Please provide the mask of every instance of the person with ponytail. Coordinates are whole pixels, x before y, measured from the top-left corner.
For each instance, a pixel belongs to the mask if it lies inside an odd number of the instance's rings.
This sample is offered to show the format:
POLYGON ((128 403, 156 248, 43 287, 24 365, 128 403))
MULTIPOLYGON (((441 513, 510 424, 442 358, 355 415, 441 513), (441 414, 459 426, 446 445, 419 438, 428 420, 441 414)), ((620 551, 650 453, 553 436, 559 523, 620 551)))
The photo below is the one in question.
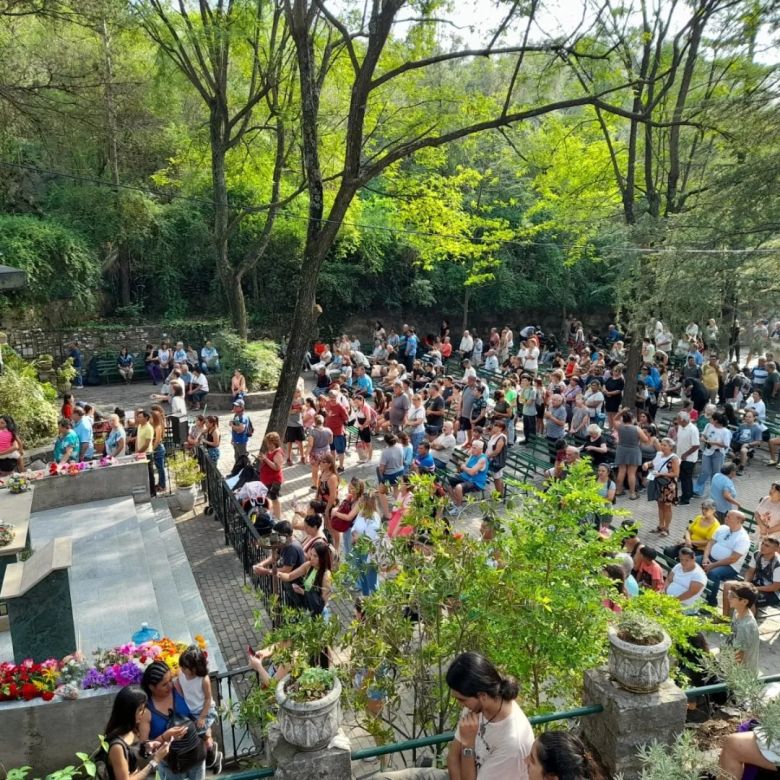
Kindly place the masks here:
POLYGON ((467 652, 457 656, 447 671, 446 681, 454 698, 463 707, 454 738, 448 750, 447 770, 429 769, 410 769, 380 774, 375 780, 528 780, 526 759, 530 755, 534 737, 530 723, 517 703, 518 685, 512 677, 502 675, 488 659, 475 652, 467 652))
POLYGON ((537 738, 526 760, 529 780, 603 780, 603 777, 591 754, 580 739, 568 732, 562 731, 544 732, 537 738))

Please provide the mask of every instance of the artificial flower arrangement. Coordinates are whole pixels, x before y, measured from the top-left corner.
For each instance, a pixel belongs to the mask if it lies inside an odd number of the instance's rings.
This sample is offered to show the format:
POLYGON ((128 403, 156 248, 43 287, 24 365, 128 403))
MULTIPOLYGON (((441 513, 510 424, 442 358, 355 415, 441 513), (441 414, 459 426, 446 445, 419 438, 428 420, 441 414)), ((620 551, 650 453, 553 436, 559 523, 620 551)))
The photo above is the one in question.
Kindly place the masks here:
POLYGON ((15 539, 15 525, 8 523, 0 523, 0 548, 7 546, 15 539))
POLYGON ((23 474, 13 474, 6 480, 6 485, 12 494, 19 494, 25 492, 29 489, 29 479, 23 474))
MULTIPOLYGON (((96 650, 92 664, 88 663, 82 654, 75 653, 60 660, 50 659, 38 664, 28 659, 17 665, 5 662, 0 663, 0 701, 31 700, 37 698, 49 701, 58 695, 66 699, 78 698, 78 690, 106 688, 140 683, 144 670, 152 661, 163 660, 174 672, 178 671, 179 655, 186 650, 189 644, 164 638, 139 644, 130 643, 107 650, 96 650)), ((206 643, 203 635, 195 635, 195 642, 205 653, 206 643)))

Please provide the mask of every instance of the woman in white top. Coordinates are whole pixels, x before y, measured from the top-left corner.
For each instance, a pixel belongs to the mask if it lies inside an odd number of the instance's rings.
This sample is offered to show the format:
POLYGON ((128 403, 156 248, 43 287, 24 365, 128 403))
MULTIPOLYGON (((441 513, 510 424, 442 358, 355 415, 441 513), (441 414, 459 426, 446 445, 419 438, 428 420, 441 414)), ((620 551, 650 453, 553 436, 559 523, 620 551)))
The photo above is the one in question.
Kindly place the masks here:
POLYGON ((412 402, 411 406, 408 410, 404 423, 404 427, 410 438, 414 454, 416 455, 419 444, 424 440, 425 434, 425 410, 422 403, 422 396, 419 394, 414 394, 412 398, 412 402))
POLYGON ((109 419, 111 429, 106 439, 106 455, 110 457, 119 457, 125 454, 126 444, 127 439, 125 430, 122 426, 118 414, 110 414, 109 419))
POLYGON ((378 571, 373 554, 363 549, 360 540, 365 538, 373 547, 378 543, 381 520, 378 510, 376 494, 368 490, 360 499, 359 509, 351 530, 352 536, 352 549, 351 562, 356 571, 356 583, 363 596, 370 596, 378 588, 378 571))
POLYGON ((538 370, 538 363, 540 352, 536 338, 530 338, 527 342, 527 347, 523 363, 523 371, 533 376, 538 370))
POLYGON ((694 494, 699 497, 703 497, 705 492, 712 477, 719 472, 723 464, 725 454, 731 444, 731 433, 727 427, 727 419, 723 413, 715 411, 711 416, 710 421, 703 430, 700 440, 702 451, 702 458, 700 474, 694 486, 694 494))
POLYGON ((174 415, 182 416, 187 414, 186 404, 183 390, 180 384, 175 383, 171 385, 172 394, 170 398, 171 414, 174 415))
POLYGON ((668 537, 672 517, 673 505, 677 503, 677 487, 680 471, 680 457, 674 452, 675 441, 667 437, 660 440, 660 449, 652 460, 643 464, 643 468, 648 474, 648 480, 655 482, 656 499, 658 508, 658 527, 651 533, 657 533, 663 537, 668 537))

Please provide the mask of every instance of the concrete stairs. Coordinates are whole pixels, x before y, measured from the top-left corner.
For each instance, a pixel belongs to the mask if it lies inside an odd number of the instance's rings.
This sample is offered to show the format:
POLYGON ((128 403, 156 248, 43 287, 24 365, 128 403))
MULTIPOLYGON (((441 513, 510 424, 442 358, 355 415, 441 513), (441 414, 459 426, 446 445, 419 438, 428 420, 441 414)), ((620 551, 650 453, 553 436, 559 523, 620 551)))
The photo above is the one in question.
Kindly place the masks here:
MULTIPOLYGON (((71 591, 79 649, 88 656, 97 648, 107 648, 127 643, 144 621, 175 641, 192 642, 199 633, 206 638, 212 670, 225 671, 224 661, 173 520, 164 498, 138 505, 130 497, 83 504, 32 514, 30 532, 34 551, 54 537, 69 536, 73 539, 73 565, 71 571, 71 591)), ((4 647, 0 644, 0 661, 5 657, 4 647)))

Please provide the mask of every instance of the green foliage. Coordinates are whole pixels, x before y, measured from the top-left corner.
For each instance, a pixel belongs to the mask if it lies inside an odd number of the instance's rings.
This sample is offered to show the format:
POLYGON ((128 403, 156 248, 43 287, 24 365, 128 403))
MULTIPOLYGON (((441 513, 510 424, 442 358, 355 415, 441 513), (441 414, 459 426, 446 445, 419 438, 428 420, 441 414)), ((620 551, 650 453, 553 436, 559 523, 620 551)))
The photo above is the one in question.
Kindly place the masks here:
MULTIPOLYGON (((694 731, 686 730, 671 745, 656 743, 642 746, 637 752, 642 766, 641 780, 697 780, 709 774, 714 777, 721 777, 717 761, 712 752, 703 752, 697 745, 694 731)), ((621 780, 622 776, 618 776, 617 780, 621 780)))
POLYGON ((53 440, 57 432, 57 411, 52 402, 56 396, 56 392, 50 384, 39 382, 34 368, 27 363, 19 369, 6 359, 5 369, 0 378, 0 407, 4 413, 13 417, 17 427, 17 432, 25 447, 36 446, 53 440))
POLYGON ((197 484, 201 481, 202 475, 197 460, 193 457, 182 452, 177 452, 172 459, 168 461, 170 469, 177 487, 182 488, 187 488, 197 484))
POLYGON ((221 382, 229 390, 230 376, 235 368, 240 368, 245 377, 249 391, 273 389, 277 386, 283 361, 278 357, 278 345, 271 341, 244 341, 234 334, 223 330, 214 334, 213 341, 219 353, 223 374, 221 382))
POLYGON ((616 628, 619 638, 632 644, 641 645, 652 645, 660 643, 663 639, 663 632, 660 626, 640 613, 634 612, 623 612, 616 621, 616 628))
POLYGON ((333 689, 336 677, 333 671, 319 667, 308 667, 301 672, 299 676, 292 678, 287 684, 284 690, 293 701, 300 702, 312 702, 323 698, 329 691, 333 689))
POLYGON ((13 294, 15 300, 21 299, 40 308, 43 314, 52 301, 66 301, 65 315, 70 320, 93 312, 96 301, 95 294, 99 276, 99 267, 92 252, 82 237, 74 230, 51 219, 42 219, 26 216, 0 215, 0 248, 4 261, 27 272, 28 284, 26 288, 13 294))

